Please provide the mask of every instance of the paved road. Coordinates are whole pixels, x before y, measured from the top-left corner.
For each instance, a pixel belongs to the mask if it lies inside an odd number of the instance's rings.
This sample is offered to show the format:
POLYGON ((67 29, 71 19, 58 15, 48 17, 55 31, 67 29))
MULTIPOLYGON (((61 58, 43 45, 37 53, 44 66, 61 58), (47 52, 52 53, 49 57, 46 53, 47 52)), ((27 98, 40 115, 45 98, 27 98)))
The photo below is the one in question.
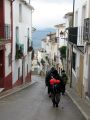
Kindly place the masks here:
POLYGON ((47 89, 45 88, 44 81, 40 78, 35 78, 39 81, 37 83, 19 92, 5 98, 1 100, 0 101, 0 120, 85 120, 79 111, 72 102, 67 95, 63 96, 62 95, 61 101, 58 108, 53 108, 52 103, 50 99, 47 94, 47 89))

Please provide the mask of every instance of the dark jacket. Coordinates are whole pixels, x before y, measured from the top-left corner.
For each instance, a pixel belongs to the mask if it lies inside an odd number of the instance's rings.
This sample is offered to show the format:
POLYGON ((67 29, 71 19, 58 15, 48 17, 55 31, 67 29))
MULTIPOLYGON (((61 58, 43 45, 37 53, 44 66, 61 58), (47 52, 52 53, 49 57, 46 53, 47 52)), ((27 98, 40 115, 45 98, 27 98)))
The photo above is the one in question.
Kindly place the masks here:
POLYGON ((52 73, 53 77, 58 80, 60 80, 59 88, 60 92, 62 92, 64 88, 64 85, 62 77, 59 75, 57 70, 54 70, 52 73))
POLYGON ((61 76, 64 84, 66 85, 68 79, 66 73, 64 72, 62 72, 61 76))
POLYGON ((52 72, 56 69, 53 67, 46 73, 45 82, 46 86, 50 85, 49 84, 50 78, 51 80, 52 72))
POLYGON ((46 73, 45 82, 46 86, 50 85, 49 84, 49 82, 51 78, 51 71, 49 71, 46 73))

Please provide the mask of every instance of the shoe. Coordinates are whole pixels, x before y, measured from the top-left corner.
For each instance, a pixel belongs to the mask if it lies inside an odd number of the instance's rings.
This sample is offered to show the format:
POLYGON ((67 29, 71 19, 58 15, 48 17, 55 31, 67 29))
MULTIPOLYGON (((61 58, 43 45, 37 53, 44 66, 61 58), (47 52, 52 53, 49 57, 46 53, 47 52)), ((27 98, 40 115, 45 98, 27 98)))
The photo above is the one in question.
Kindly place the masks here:
POLYGON ((56 107, 58 107, 58 104, 56 104, 56 107))

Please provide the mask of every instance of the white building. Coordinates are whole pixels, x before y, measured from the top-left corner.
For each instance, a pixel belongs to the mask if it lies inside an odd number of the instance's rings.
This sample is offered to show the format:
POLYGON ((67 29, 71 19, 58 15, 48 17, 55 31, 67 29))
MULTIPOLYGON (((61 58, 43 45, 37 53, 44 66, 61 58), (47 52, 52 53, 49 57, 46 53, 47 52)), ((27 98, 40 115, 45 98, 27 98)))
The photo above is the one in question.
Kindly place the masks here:
POLYGON ((56 35, 56 33, 48 33, 46 37, 47 38, 42 39, 42 48, 46 49, 45 50, 45 57, 46 61, 45 59, 46 63, 46 71, 50 70, 51 67, 54 66, 57 68, 57 59, 58 51, 57 53, 58 49, 58 45, 56 35))
POLYGON ((13 3, 13 60, 12 62, 13 66, 13 71, 12 69, 13 73, 13 86, 14 86, 27 82, 25 81, 30 81, 31 79, 31 51, 32 47, 31 49, 32 43, 31 45, 32 41, 32 13, 34 9, 29 3, 29 0, 28 1, 22 0, 15 0, 13 3))
MULTIPOLYGON (((78 91, 82 93, 82 95, 90 97, 90 72, 89 74, 90 68, 90 50, 89 41, 90 37, 89 39, 85 39, 87 38, 82 36, 86 36, 87 36, 87 32, 85 35, 82 34, 85 33, 86 28, 88 25, 88 28, 90 23, 85 25, 87 25, 85 28, 84 19, 89 18, 90 18, 90 0, 82 0, 84 1, 80 0, 81 1, 76 0, 75 3, 75 19, 74 26, 78 26, 78 45, 82 46, 80 45, 84 46, 83 53, 83 55, 82 55, 78 53, 77 54, 77 59, 78 57, 77 61, 76 68, 80 69, 81 68, 82 69, 83 67, 83 71, 81 70, 82 71, 81 74, 83 74, 82 79, 83 80, 79 81, 81 83, 81 87, 79 84, 79 89, 78 91), (80 67, 80 65, 82 66, 80 67), (82 65, 81 64, 82 64, 84 65, 82 65)), ((78 71, 77 72, 76 76, 77 74, 77 77, 81 78, 80 77, 78 71)))
POLYGON ((71 78, 72 78, 71 82, 72 86, 76 90, 80 97, 86 97, 86 96, 90 97, 90 73, 89 75, 90 67, 90 52, 89 39, 86 34, 90 32, 85 31, 88 26, 89 26, 88 22, 85 25, 84 20, 86 19, 88 21, 88 19, 85 18, 88 18, 90 18, 90 0, 75 0, 74 13, 74 23, 72 28, 72 26, 68 28, 68 37, 69 35, 68 39, 69 43, 68 46, 69 44, 68 58, 69 64, 71 60, 71 63, 70 68, 72 64, 72 70, 71 74, 72 72, 71 78), (69 56, 71 56, 70 58, 69 60, 69 56), (84 35, 82 34, 85 33, 84 35), (75 37, 72 37, 73 36, 75 37))
POLYGON ((66 36, 64 35, 66 35, 65 31, 66 27, 66 24, 64 23, 56 25, 55 24, 56 32, 56 37, 58 40, 59 47, 58 45, 59 48, 63 46, 67 46, 67 42, 65 38, 66 36))
POLYGON ((67 46, 66 35, 66 31, 65 33, 66 29, 66 24, 64 23, 56 25, 55 24, 56 32, 56 37, 58 46, 57 47, 57 59, 58 69, 59 73, 63 67, 65 68, 62 64, 60 57, 61 59, 61 57, 59 49, 60 48, 63 46, 67 46))
POLYGON ((0 88, 2 88, 7 89, 12 88, 12 71, 11 56, 11 30, 10 32, 11 23, 10 14, 11 16, 10 12, 11 10, 10 1, 6 0, 5 1, 3 0, 0 1, 0 7, 1 5, 0 10, 0 88))
POLYGON ((77 41, 77 45, 73 47, 73 53, 74 59, 73 57, 74 62, 73 71, 74 79, 74 83, 76 83, 75 86, 76 84, 76 89, 78 93, 81 97, 86 96, 90 90, 89 91, 88 86, 90 89, 89 84, 89 82, 88 82, 90 78, 90 76, 87 74, 89 73, 88 70, 89 62, 86 61, 90 59, 86 59, 89 57, 85 57, 90 55, 86 55, 88 54, 84 52, 84 45, 85 43, 83 37, 84 20, 84 19, 88 17, 89 17, 89 9, 90 11, 89 6, 90 8, 89 0, 79 0, 81 1, 76 0, 75 3, 74 19, 74 27, 77 27, 78 28, 77 41))

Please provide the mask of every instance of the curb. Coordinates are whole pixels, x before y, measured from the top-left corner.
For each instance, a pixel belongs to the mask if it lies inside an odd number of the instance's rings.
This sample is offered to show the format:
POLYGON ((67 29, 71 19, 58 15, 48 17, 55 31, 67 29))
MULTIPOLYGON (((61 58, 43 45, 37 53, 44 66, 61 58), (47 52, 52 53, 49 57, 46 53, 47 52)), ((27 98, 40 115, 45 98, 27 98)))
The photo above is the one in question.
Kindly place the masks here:
POLYGON ((88 116, 82 109, 72 96, 70 94, 67 90, 66 92, 70 98, 80 111, 83 116, 84 116, 86 120, 90 120, 90 116, 89 118, 88 116))
POLYGON ((13 94, 22 90, 29 87, 30 86, 38 82, 36 81, 34 81, 25 85, 18 86, 17 88, 11 89, 9 93, 5 95, 1 95, 0 98, 1 99, 2 99, 13 94))

